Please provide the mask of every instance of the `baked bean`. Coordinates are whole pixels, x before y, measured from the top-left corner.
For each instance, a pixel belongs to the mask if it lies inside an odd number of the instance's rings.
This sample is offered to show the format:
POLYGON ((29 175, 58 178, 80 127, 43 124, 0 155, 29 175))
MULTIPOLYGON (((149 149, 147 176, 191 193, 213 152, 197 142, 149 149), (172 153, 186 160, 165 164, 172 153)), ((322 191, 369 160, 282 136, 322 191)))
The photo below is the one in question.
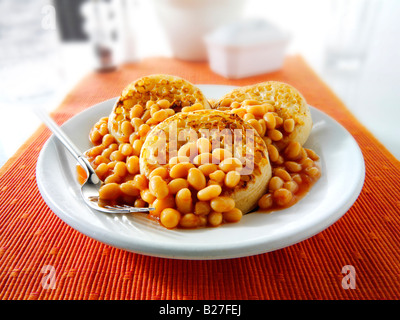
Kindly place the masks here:
POLYGON ((144 124, 140 125, 138 129, 138 133, 141 137, 145 137, 147 134, 151 129, 149 125, 147 124, 144 124))
POLYGON ((289 133, 293 132, 293 131, 295 127, 295 121, 292 119, 286 119, 285 121, 284 119, 283 126, 284 130, 289 133))
POLYGON ((140 118, 143 114, 144 110, 142 106, 138 104, 133 107, 132 108, 130 111, 130 117, 131 119, 136 118, 140 118))
POLYGON ((225 172, 227 172, 232 171, 237 169, 242 168, 242 164, 240 160, 236 158, 226 158, 219 164, 219 168, 225 172))
POLYGON ((217 170, 215 171, 209 175, 209 178, 219 183, 223 182, 225 178, 225 176, 226 176, 224 171, 220 170, 217 170))
POLYGON ((302 147, 300 143, 295 141, 290 141, 285 149, 284 153, 287 159, 296 159, 299 157, 302 147))
POLYGON ((294 194, 298 191, 299 187, 297 183, 296 182, 292 180, 293 181, 287 181, 283 184, 283 188, 284 188, 290 191, 294 194))
POLYGON ((207 163, 209 164, 203 164, 198 167, 203 173, 206 176, 210 176, 208 175, 215 171, 218 170, 218 166, 217 165, 212 163, 207 163))
POLYGON ((319 157, 314 150, 308 148, 304 148, 304 149, 306 152, 309 158, 310 158, 314 161, 318 161, 319 159, 319 157))
POLYGON ((276 168, 274 171, 274 175, 279 177, 280 178, 285 181, 289 181, 293 179, 291 177, 290 175, 285 169, 281 168, 276 168))
POLYGON ((288 190, 284 188, 280 188, 280 189, 275 190, 273 194, 273 197, 276 203, 281 206, 285 206, 289 204, 293 197, 293 193, 288 190))
POLYGON ((233 208, 232 210, 225 212, 223 212, 223 219, 228 222, 236 222, 240 221, 243 215, 242 211, 241 210, 237 208, 233 208))
POLYGON ((241 105, 239 102, 235 101, 233 101, 230 106, 231 108, 236 109, 234 108, 239 108, 241 105))
POLYGON ((117 163, 117 161, 112 161, 108 163, 107 164, 108 168, 111 170, 113 170, 115 166, 117 163))
POLYGON ((230 98, 226 98, 224 99, 220 102, 220 106, 230 106, 233 100, 230 98))
POLYGON ((189 184, 187 180, 182 178, 177 178, 172 180, 168 183, 169 193, 171 194, 175 194, 180 190, 184 188, 188 188, 189 186, 189 184))
POLYGON ((119 176, 122 177, 124 177, 126 175, 127 171, 127 167, 125 163, 123 162, 117 162, 114 168, 114 173, 119 176))
POLYGON ((269 138, 273 141, 278 141, 282 139, 283 137, 283 135, 279 130, 275 129, 271 129, 273 130, 269 130, 267 134, 269 138))
POLYGON ((219 185, 210 185, 199 191, 198 190, 197 196, 200 201, 208 201, 219 196, 221 194, 222 190, 221 186, 219 185))
POLYGON ((303 158, 300 162, 300 163, 303 169, 308 168, 314 166, 314 161, 311 159, 307 157, 303 158))
POLYGON ((89 157, 95 158, 97 156, 101 155, 105 148, 103 145, 99 145, 94 147, 93 147, 89 150, 87 154, 88 154, 89 157))
POLYGON ((180 212, 172 208, 167 208, 163 210, 160 215, 160 220, 161 224, 165 226, 167 228, 174 228, 178 226, 181 216, 180 212))
POLYGON ((123 161, 125 160, 125 156, 118 150, 114 151, 110 154, 110 160, 115 161, 123 161))
POLYGON ((110 162, 109 158, 104 157, 106 156, 100 155, 95 158, 94 163, 96 165, 104 164, 108 164, 110 162))
POLYGON ((256 100, 252 99, 247 99, 243 101, 242 104, 243 105, 245 106, 258 105, 260 102, 256 100))
POLYGON ((279 156, 279 152, 277 148, 274 145, 270 144, 268 145, 267 145, 269 156, 271 162, 276 162, 278 160, 279 156))
POLYGON ((107 134, 102 137, 102 144, 106 147, 107 147, 113 143, 115 142, 115 138, 111 134, 107 134))
POLYGON ((319 176, 320 174, 320 172, 318 168, 316 167, 309 167, 304 170, 306 174, 312 178, 315 178, 319 176))
POLYGON ((99 144, 103 137, 98 130, 92 130, 89 135, 89 138, 91 142, 95 145, 99 144))
POLYGON ((104 150, 101 155, 106 158, 109 159, 110 159, 110 156, 113 151, 114 150, 112 150, 109 148, 108 148, 104 150))
POLYGON ((206 187, 206 179, 202 171, 197 168, 190 168, 188 172, 187 179, 188 183, 196 190, 200 190, 206 187))
POLYGON ((180 190, 179 190, 175 197, 175 202, 178 210, 182 213, 187 213, 192 212, 193 203, 192 199, 191 192, 188 188, 184 188, 180 190))
POLYGON ((108 200, 114 200, 118 198, 121 195, 120 190, 119 184, 115 183, 109 183, 102 185, 99 190, 99 196, 101 199, 108 200))
MULTIPOLYGON (((253 118, 255 117, 251 114, 248 114, 245 108, 239 108, 231 110, 232 113, 238 115, 240 118, 245 119, 246 115, 252 116, 250 117, 253 118)), ((247 121, 246 119, 245 121, 247 121)))
POLYGON ((225 196, 221 196, 214 198, 210 201, 210 205, 213 210, 219 212, 226 212, 232 210, 235 206, 235 202, 233 198, 225 196))
POLYGON ((236 187, 239 183, 241 178, 240 172, 239 174, 237 171, 229 171, 225 176, 224 182, 226 187, 232 188, 236 187))
POLYGON ((261 135, 262 133, 262 128, 260 123, 255 119, 251 119, 247 122, 257 131, 257 133, 261 135))
POLYGON ((157 103, 158 106, 163 109, 166 109, 170 107, 170 102, 168 100, 164 99, 160 100, 158 100, 157 103))
POLYGON ((247 122, 252 119, 255 119, 255 116, 251 113, 246 113, 245 115, 244 113, 243 120, 247 122))
POLYGON ((196 215, 192 213, 187 213, 183 215, 180 220, 179 225, 184 228, 193 228, 197 227, 200 223, 200 218, 196 215))
POLYGON ((297 184, 301 184, 302 182, 302 178, 300 174, 296 174, 292 175, 293 182, 294 180, 297 184))
POLYGON ((102 123, 99 129, 100 136, 101 135, 103 136, 108 133, 108 128, 106 123, 102 123))
MULTIPOLYGON (((142 123, 144 123, 150 119, 151 117, 151 113, 149 109, 147 110, 145 110, 140 120, 142 120, 142 123)), ((135 119, 137 119, 136 117, 135 119)))
POLYGON ((213 159, 213 158, 211 153, 202 153, 193 158, 193 163, 196 165, 200 165, 210 163, 212 163, 213 159))
POLYGON ((140 195, 143 200, 150 204, 154 202, 156 200, 156 196, 155 196, 151 193, 149 189, 145 189, 140 191, 140 195))
POLYGON ((248 112, 252 114, 256 117, 264 117, 262 116, 266 113, 267 109, 265 105, 251 105, 247 107, 247 112, 248 112))
POLYGON ((135 186, 140 190, 143 190, 147 188, 148 186, 148 182, 147 177, 141 174, 136 174, 134 177, 133 181, 135 186))
POLYGON ((160 110, 154 113, 152 116, 153 119, 158 122, 161 122, 168 118, 168 112, 167 114, 166 110, 162 109, 163 110, 160 110))
POLYGON ((146 109, 149 109, 157 102, 150 100, 146 102, 146 109))
POLYGON ((195 142, 189 142, 180 147, 180 148, 178 151, 178 156, 185 156, 191 158, 193 158, 198 155, 198 152, 197 147, 195 142))
POLYGON ((276 176, 275 176, 271 178, 268 185, 269 190, 272 191, 276 190, 283 187, 284 182, 280 177, 276 176))
POLYGON ((200 110, 204 109, 204 106, 200 103, 196 103, 191 106, 184 107, 182 108, 182 112, 190 112, 198 110, 200 110))
POLYGON ((140 118, 132 118, 131 121, 131 125, 133 126, 134 130, 138 132, 141 125, 143 125, 145 122, 140 118))
POLYGON ((118 144, 116 143, 111 143, 108 147, 109 150, 114 151, 119 150, 118 144))
POLYGON ((186 178, 188 173, 189 169, 194 168, 194 166, 193 164, 188 162, 183 162, 185 163, 179 163, 173 166, 170 170, 170 177, 174 179, 177 178, 186 178))
POLYGON ((114 174, 110 174, 112 175, 107 176, 104 181, 105 184, 115 183, 119 184, 122 180, 122 177, 118 175, 114 174))
POLYGON ((268 193, 266 194, 264 194, 258 201, 258 206, 262 209, 268 209, 272 207, 273 203, 273 199, 272 194, 268 193))
POLYGON ((132 146, 128 143, 126 143, 122 145, 121 149, 121 153, 125 156, 130 156, 132 154, 133 150, 132 146))
POLYGON ((137 199, 136 199, 134 203, 134 207, 137 207, 142 208, 147 206, 147 204, 143 199, 139 198, 137 199))
POLYGON ((127 169, 130 174, 137 174, 139 171, 140 166, 139 165, 139 160, 138 156, 129 156, 126 161, 126 165, 127 169))
POLYGON ((121 130, 122 134, 126 137, 129 137, 130 135, 134 130, 133 126, 132 126, 131 122, 126 120, 127 121, 122 122, 121 126, 121 130))
POLYGON ((160 198, 155 199, 153 203, 152 202, 152 207, 155 209, 150 213, 154 216, 159 216, 164 209, 169 208, 174 208, 175 206, 175 200, 173 196, 174 195, 169 195, 164 198, 160 199, 160 198))
POLYGON ((101 162, 95 170, 97 176, 98 176, 100 180, 104 180, 105 177, 109 169, 108 168, 107 164, 101 162))
POLYGON ((194 209, 194 213, 197 215, 208 215, 211 211, 211 207, 209 203, 210 202, 201 201, 197 201, 195 204, 194 209))
POLYGON ((169 164, 174 165, 178 163, 190 162, 190 158, 186 156, 174 156, 176 157, 171 157, 169 160, 169 164))
POLYGON ((293 161, 286 161, 285 164, 286 168, 291 172, 300 172, 302 170, 302 166, 298 163, 293 161))
POLYGON ((152 105, 150 108, 150 113, 151 117, 153 117, 155 113, 159 111, 160 109, 161 108, 157 105, 152 105))
POLYGON ((122 183, 120 186, 120 190, 126 195, 130 196, 134 196, 136 197, 140 195, 140 190, 136 188, 136 187, 133 182, 134 181, 129 181, 122 183))
POLYGON ((159 167, 151 171, 151 173, 149 175, 149 179, 150 179, 154 176, 159 176, 163 179, 166 180, 168 177, 169 176, 168 171, 165 167, 159 167))
POLYGON ((143 143, 141 140, 135 140, 132 145, 133 149, 133 154, 137 156, 141 155, 140 154, 143 143))
POLYGON ((212 147, 210 142, 209 139, 202 137, 198 139, 196 143, 198 150, 199 154, 204 153, 210 153, 212 147))
POLYGON ((153 176, 149 181, 149 189, 152 194, 157 198, 162 199, 166 197, 169 193, 169 189, 167 183, 159 176, 153 176))
POLYGON ((275 129, 276 125, 276 119, 273 113, 268 112, 264 114, 263 119, 264 119, 266 123, 267 129, 271 130, 275 129))
POLYGON ((232 158, 232 153, 228 149, 222 148, 215 148, 212 152, 212 157, 217 160, 217 164, 218 163, 228 158, 232 158))
POLYGON ((264 119, 259 119, 258 121, 261 127, 261 128, 260 132, 258 132, 262 138, 264 136, 267 130, 267 128, 266 123, 264 119))
POLYGON ((207 220, 210 225, 215 227, 221 225, 221 224, 223 220, 223 216, 221 212, 216 212, 214 211, 207 215, 207 220))

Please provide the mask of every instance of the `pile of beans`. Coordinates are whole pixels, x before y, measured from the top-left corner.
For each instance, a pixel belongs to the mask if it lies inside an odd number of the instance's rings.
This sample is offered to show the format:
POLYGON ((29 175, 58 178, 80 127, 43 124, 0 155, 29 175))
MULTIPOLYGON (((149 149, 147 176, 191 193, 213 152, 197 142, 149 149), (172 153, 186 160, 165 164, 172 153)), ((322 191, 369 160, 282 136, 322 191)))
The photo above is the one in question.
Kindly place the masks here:
MULTIPOLYGON (((235 201, 229 196, 229 192, 239 185, 247 177, 239 173, 243 165, 241 159, 235 158, 230 151, 221 146, 212 150, 210 140, 203 138, 183 144, 179 149, 176 156, 170 158, 168 164, 154 169, 148 177, 140 173, 139 164, 140 152, 148 132, 156 125, 177 112, 168 100, 163 99, 156 101, 148 101, 145 105, 135 104, 130 109, 129 119, 119 122, 119 129, 125 139, 118 142, 108 130, 108 117, 101 118, 93 127, 89 135, 90 140, 94 146, 85 153, 99 177, 104 183, 99 192, 100 198, 106 202, 124 203, 138 207, 150 206, 156 209, 149 214, 167 228, 193 228, 207 226, 218 226, 225 222, 239 222, 243 214, 235 205, 235 201)), ((236 114, 253 126, 267 144, 273 175, 268 186, 268 191, 258 202, 260 209, 269 210, 291 206, 303 195, 320 176, 320 171, 317 163, 319 158, 313 150, 304 148, 297 142, 286 142, 285 139, 294 129, 297 123, 292 119, 283 120, 275 111, 271 103, 261 103, 251 100, 246 100, 241 103, 233 101, 223 101, 220 105, 221 109, 225 108, 236 114)), ((183 107, 178 111, 187 112, 204 109, 203 105, 199 103, 183 107)))
POLYGON ((288 137, 295 130, 296 122, 293 118, 284 119, 278 115, 272 102, 261 103, 255 100, 245 100, 241 103, 228 98, 219 102, 218 109, 235 113, 253 126, 263 139, 267 146, 272 169, 272 177, 269 183, 268 192, 259 200, 258 204, 261 209, 277 209, 291 206, 299 200, 319 178, 321 173, 318 163, 319 157, 313 150, 307 148, 303 148, 300 142, 290 141, 288 137))

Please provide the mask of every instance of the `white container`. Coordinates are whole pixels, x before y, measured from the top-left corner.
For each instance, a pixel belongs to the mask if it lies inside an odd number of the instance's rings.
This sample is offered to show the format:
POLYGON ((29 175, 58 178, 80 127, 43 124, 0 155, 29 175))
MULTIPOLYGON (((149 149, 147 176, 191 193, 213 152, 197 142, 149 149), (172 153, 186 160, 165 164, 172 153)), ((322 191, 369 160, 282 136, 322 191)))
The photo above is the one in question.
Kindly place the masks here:
POLYGON ((285 55, 285 51, 289 40, 289 35, 285 32, 268 23, 266 20, 244 20, 219 28, 205 37, 210 67, 214 72, 228 78, 233 79, 242 78, 275 71, 282 67, 285 55))
POLYGON ((243 12, 244 0, 153 0, 155 11, 158 17, 171 49, 173 56, 179 59, 193 61, 207 61, 207 53, 206 46, 204 42, 204 36, 217 28, 240 18, 243 12))

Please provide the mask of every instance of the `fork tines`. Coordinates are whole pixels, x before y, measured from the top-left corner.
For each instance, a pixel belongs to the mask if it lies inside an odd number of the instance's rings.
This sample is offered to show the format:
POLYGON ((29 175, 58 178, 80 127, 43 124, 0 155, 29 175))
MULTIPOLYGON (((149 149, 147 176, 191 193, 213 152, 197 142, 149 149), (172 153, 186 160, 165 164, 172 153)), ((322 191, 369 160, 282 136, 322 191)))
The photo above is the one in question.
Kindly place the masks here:
POLYGON ((133 207, 128 205, 122 204, 120 205, 106 205, 105 208, 109 209, 114 210, 117 212, 124 212, 122 213, 129 212, 146 212, 154 210, 154 208, 148 207, 142 207, 144 208, 137 207, 133 207))

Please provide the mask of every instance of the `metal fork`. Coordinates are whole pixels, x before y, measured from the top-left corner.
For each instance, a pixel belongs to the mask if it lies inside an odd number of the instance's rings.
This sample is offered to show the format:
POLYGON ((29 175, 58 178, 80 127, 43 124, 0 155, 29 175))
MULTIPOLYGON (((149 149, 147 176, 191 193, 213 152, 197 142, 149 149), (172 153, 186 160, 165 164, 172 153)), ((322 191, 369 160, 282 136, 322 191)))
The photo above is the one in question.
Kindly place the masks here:
POLYGON ((99 189, 102 183, 96 174, 95 171, 90 164, 88 160, 79 150, 64 132, 45 111, 40 108, 35 108, 34 110, 36 114, 46 125, 53 133, 56 137, 66 148, 78 162, 81 167, 85 170, 87 178, 81 187, 81 194, 85 202, 90 208, 107 213, 123 213, 144 212, 148 212, 155 209, 150 207, 140 208, 130 206, 122 204, 120 205, 99 205, 99 189))

